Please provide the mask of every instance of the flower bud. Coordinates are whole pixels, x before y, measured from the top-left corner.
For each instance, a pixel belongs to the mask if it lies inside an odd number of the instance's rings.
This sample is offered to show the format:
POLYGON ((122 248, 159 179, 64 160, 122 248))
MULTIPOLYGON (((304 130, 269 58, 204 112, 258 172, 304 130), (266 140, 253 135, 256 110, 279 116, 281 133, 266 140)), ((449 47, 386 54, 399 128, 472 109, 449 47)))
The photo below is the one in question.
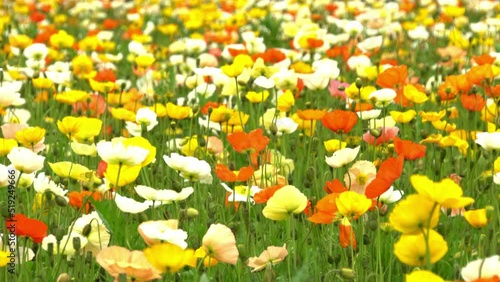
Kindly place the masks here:
POLYGON ((55 201, 58 206, 63 207, 67 206, 68 204, 68 203, 64 197, 58 195, 55 197, 55 201))
POLYGON ((357 78, 355 82, 355 84, 356 88, 361 89, 363 86, 362 82, 360 78, 357 78))
POLYGON ((370 133, 373 137, 377 138, 381 136, 381 132, 379 130, 375 129, 370 129, 370 133))
POLYGON ((342 268, 340 271, 340 276, 345 279, 352 280, 356 278, 356 276, 355 272, 351 269, 346 268, 342 268))
POLYGON ((85 225, 82 231, 82 235, 85 237, 86 237, 90 234, 91 230, 92 229, 91 224, 86 224, 88 225, 85 225))
POLYGON ((74 250, 76 251, 80 250, 81 246, 81 239, 78 237, 73 237, 73 240, 72 241, 74 250))
POLYGON ((57 227, 55 230, 54 235, 58 243, 59 242, 60 242, 64 236, 66 232, 66 230, 60 227, 57 227))
POLYGON ((194 208, 189 208, 187 209, 186 210, 186 214, 188 218, 194 218, 198 216, 199 214, 198 210, 194 208))
POLYGON ((57 282, 70 282, 71 280, 71 278, 69 274, 67 273, 63 273, 59 275, 56 281, 57 282))

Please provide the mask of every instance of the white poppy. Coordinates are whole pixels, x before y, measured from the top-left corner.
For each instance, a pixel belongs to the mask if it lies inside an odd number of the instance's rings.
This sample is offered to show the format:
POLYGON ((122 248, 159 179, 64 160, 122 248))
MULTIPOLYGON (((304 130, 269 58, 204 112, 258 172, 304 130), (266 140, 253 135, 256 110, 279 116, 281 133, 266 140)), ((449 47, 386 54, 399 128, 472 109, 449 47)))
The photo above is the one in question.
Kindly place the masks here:
POLYGON ((357 147, 353 149, 349 148, 345 148, 335 151, 331 157, 325 157, 325 159, 328 165, 334 168, 338 168, 343 166, 353 161, 357 156, 359 152, 361 146, 357 146, 357 147))

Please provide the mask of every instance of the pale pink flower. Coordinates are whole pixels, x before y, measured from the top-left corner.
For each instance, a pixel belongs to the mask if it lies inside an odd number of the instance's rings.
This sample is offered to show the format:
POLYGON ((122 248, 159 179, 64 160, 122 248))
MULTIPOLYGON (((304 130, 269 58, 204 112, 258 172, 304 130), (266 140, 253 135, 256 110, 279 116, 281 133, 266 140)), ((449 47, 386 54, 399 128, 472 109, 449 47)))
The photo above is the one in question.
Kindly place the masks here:
POLYGON ((380 131, 380 137, 376 138, 368 131, 364 134, 363 135, 363 140, 367 143, 371 145, 378 145, 382 143, 386 143, 390 141, 395 137, 396 137, 399 131, 399 127, 385 127, 384 129, 380 131))
POLYGON ((259 257, 253 257, 249 258, 247 265, 254 268, 252 271, 253 272, 259 271, 265 268, 269 264, 274 265, 284 260, 284 259, 288 254, 285 243, 282 247, 274 246, 269 246, 266 250, 261 253, 259 257))
POLYGON ((375 179, 377 171, 375 166, 372 162, 363 160, 362 161, 358 161, 351 166, 348 170, 344 177, 344 182, 348 188, 350 186, 350 190, 358 193, 364 195, 366 186, 367 186, 375 179))
POLYGON ((337 80, 331 80, 329 85, 328 88, 329 91, 332 97, 338 97, 345 101, 346 97, 345 89, 349 87, 351 85, 348 83, 343 83, 337 80))
POLYGON ((160 272, 150 264, 144 255, 143 251, 136 251, 138 250, 131 251, 125 248, 118 246, 113 246, 102 249, 96 256, 96 260, 109 274, 115 278, 114 282, 118 281, 118 277, 121 273, 125 273, 128 278, 133 278, 137 281, 149 281, 161 278, 160 272))
POLYGON ((207 139, 207 150, 216 155, 221 153, 224 150, 222 140, 215 136, 209 136, 207 139))
POLYGON ((7 123, 3 125, 2 124, 1 129, 2 133, 5 139, 15 139, 15 133, 29 126, 27 124, 11 123, 7 123))
POLYGON ((212 257, 221 262, 227 263, 235 265, 237 262, 239 254, 238 250, 236 246, 236 241, 235 237, 230 228, 222 224, 212 224, 207 232, 204 236, 202 242, 205 252, 208 256, 212 257))

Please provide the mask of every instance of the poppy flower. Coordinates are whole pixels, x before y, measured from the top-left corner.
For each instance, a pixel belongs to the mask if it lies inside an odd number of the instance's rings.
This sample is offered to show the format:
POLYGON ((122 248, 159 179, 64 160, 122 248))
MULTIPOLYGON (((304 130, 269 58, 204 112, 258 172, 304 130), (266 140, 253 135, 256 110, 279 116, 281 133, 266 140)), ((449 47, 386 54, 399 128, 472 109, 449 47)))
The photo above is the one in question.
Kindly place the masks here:
POLYGON ((398 241, 394 245, 394 253, 399 260, 404 263, 411 266, 422 266, 426 264, 426 258, 428 253, 430 256, 430 263, 435 263, 441 259, 445 255, 448 250, 447 242, 444 239, 439 233, 431 229, 430 228, 426 237, 422 232, 415 235, 402 235, 398 241))
POLYGON ((151 264, 143 251, 136 251, 138 250, 130 251, 125 248, 117 246, 113 246, 102 249, 96 256, 96 262, 103 267, 107 272, 117 280, 120 274, 123 273, 129 279, 141 281, 148 281, 161 278, 160 271, 151 264))
POLYGON ((496 58, 488 54, 482 54, 484 55, 474 56, 472 58, 476 64, 481 66, 484 65, 488 64, 492 65, 495 62, 496 58))
POLYGON ((450 178, 446 178, 438 182, 434 182, 424 175, 413 175, 410 177, 410 181, 414 189, 420 194, 425 196, 429 199, 447 208, 461 208, 471 204, 475 202, 474 198, 468 197, 463 197, 463 192, 461 187, 454 181, 450 178))
POLYGON ((500 281, 500 255, 495 255, 490 257, 484 258, 480 258, 476 260, 469 262, 466 266, 461 269, 461 275, 466 282, 496 282, 500 281))
POLYGON ((102 200, 102 196, 100 192, 84 191, 79 192, 75 191, 71 191, 73 192, 68 193, 69 202, 70 206, 71 206, 78 209, 82 208, 85 203, 85 213, 88 214, 91 208, 91 203, 89 199, 91 198, 96 201, 100 201, 102 200))
POLYGON ((267 203, 267 202, 274 194, 277 191, 283 187, 285 186, 283 185, 279 184, 268 188, 263 189, 259 192, 255 194, 253 198, 254 198, 255 203, 259 204, 262 203, 267 203))
POLYGON ((356 219, 368 211, 372 205, 372 201, 365 196, 353 191, 347 191, 340 194, 338 198, 334 199, 339 212, 341 214, 345 217, 356 219))
POLYGON ((373 131, 367 131, 362 137, 365 142, 371 145, 375 145, 377 146, 384 143, 387 143, 394 139, 397 135, 399 131, 399 127, 392 126, 390 127, 388 126, 383 128, 383 130, 381 130, 380 135, 376 139, 374 135, 373 136, 373 131))
POLYGON ((228 182, 238 182, 236 181, 242 182, 246 181, 251 178, 255 170, 252 166, 249 166, 240 168, 240 170, 235 172, 230 170, 228 167, 222 164, 217 164, 216 167, 215 172, 221 181, 228 182))
POLYGON ((90 117, 98 117, 104 113, 107 109, 107 105, 105 99, 102 95, 96 94, 90 94, 90 102, 78 102, 74 104, 73 105, 73 111, 74 113, 86 115, 88 111, 90 117))
POLYGON ((335 179, 332 181, 327 181, 324 187, 324 190, 329 194, 333 193, 337 193, 339 194, 348 190, 342 183, 339 179, 335 179))
POLYGON ((348 111, 338 110, 334 110, 333 112, 329 112, 325 114, 325 116, 321 119, 321 123, 327 128, 336 133, 349 133, 358 121, 358 115, 352 112, 348 111))
POLYGON ((339 225, 339 240, 341 247, 346 248, 350 246, 354 249, 356 249, 357 245, 355 234, 353 231, 352 226, 348 218, 344 217, 341 221, 339 225))
POLYGON ((416 234, 421 232, 422 228, 431 229, 437 226, 439 220, 440 212, 439 208, 435 208, 435 203, 424 196, 419 194, 412 194, 397 204, 389 216, 389 223, 394 229, 405 234, 416 234))
POLYGON ((463 215, 467 222, 472 226, 476 228, 480 228, 486 226, 491 219, 492 219, 491 214, 489 217, 488 214, 488 210, 492 211, 493 209, 491 206, 490 207, 482 208, 483 209, 470 210, 463 213, 463 215))
POLYGON ((35 219, 31 219, 27 217, 23 214, 16 214, 11 218, 6 220, 6 227, 9 231, 17 236, 22 237, 30 237, 34 243, 41 243, 47 235, 48 226, 43 222, 39 220, 35 219))
POLYGON ((221 262, 235 265, 238 260, 239 252, 236 246, 236 240, 234 235, 230 228, 222 224, 212 224, 209 228, 207 232, 203 237, 202 242, 203 245, 196 251, 196 257, 206 258, 221 262))
POLYGON ((413 141, 409 140, 402 140, 398 137, 394 138, 394 146, 395 150, 398 155, 402 155, 406 160, 413 160, 425 157, 426 153, 426 146, 415 143, 413 141))
POLYGON ((311 120, 320 120, 325 116, 326 112, 326 110, 312 109, 308 109, 306 110, 297 110, 297 114, 300 119, 308 121, 311 120))
POLYGON ((462 104, 465 109, 472 112, 477 112, 482 110, 486 106, 486 102, 482 96, 478 94, 470 94, 472 95, 463 94, 460 98, 462 104))
POLYGON ((298 214, 304 211, 305 208, 307 207, 308 201, 307 197, 302 193, 296 187, 291 185, 288 185, 275 192, 273 196, 269 199, 266 206, 262 211, 263 215, 267 218, 273 220, 280 221, 285 220, 289 218, 291 214, 298 214))
POLYGON ((308 220, 314 223, 321 224, 329 224, 336 221, 340 220, 342 217, 337 207, 336 201, 340 194, 341 193, 331 193, 321 199, 316 203, 315 207, 315 211, 313 215, 307 218, 308 220))
POLYGON ((263 134, 263 129, 259 128, 248 133, 242 132, 238 132, 227 135, 227 139, 232 146, 235 151, 239 153, 242 153, 247 151, 254 152, 258 153, 265 149, 270 140, 270 139, 263 134))
POLYGON ((284 259, 288 254, 285 243, 282 247, 274 246, 269 246, 266 250, 261 253, 259 257, 250 257, 247 264, 249 267, 253 267, 252 272, 260 271, 266 268, 269 264, 274 265, 284 260, 284 259))
POLYGON ((410 274, 406 274, 405 277, 405 281, 408 282, 418 282, 422 281, 433 282, 444 282, 445 280, 430 271, 424 270, 415 270, 410 274))
POLYGON ((487 80, 491 81, 493 77, 492 65, 488 64, 484 64, 486 65, 476 66, 472 67, 467 73, 467 80, 469 80, 472 84, 476 85, 480 85, 483 81, 487 80))
POLYGON ((383 88, 397 88, 401 87, 405 85, 408 74, 408 69, 406 65, 399 65, 401 66, 392 67, 387 69, 381 73, 378 77, 375 84, 383 88))
POLYGON ((372 199, 378 197, 388 190, 389 190, 394 181, 398 179, 402 172, 404 163, 404 159, 401 155, 397 158, 389 158, 382 162, 378 170, 377 174, 375 178, 365 189, 365 194, 367 197, 372 199))

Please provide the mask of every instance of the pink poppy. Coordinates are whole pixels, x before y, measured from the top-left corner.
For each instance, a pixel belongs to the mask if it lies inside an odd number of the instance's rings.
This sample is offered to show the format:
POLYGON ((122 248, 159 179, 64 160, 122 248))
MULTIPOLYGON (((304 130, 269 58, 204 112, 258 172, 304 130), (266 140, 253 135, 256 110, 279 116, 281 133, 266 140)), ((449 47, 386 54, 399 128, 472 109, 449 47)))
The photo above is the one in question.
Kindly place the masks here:
POLYGON ((27 124, 9 123, 8 123, 3 125, 2 124, 1 129, 2 133, 5 139, 15 139, 15 133, 29 126, 27 124))
POLYGON ((74 113, 80 114, 86 116, 87 116, 87 111, 89 112, 88 116, 91 117, 98 117, 103 114, 106 110, 107 106, 104 97, 98 94, 91 94, 90 97, 90 101, 88 102, 78 102, 73 104, 73 109, 74 113))
POLYGON ((222 224, 212 224, 207 232, 204 236, 202 242, 205 253, 210 257, 214 258, 218 261, 235 265, 237 262, 239 254, 238 250, 236 246, 236 241, 235 237, 230 228, 222 224))
POLYGON ((118 277, 121 273, 125 273, 128 278, 133 278, 137 281, 149 281, 161 278, 160 272, 150 264, 144 255, 143 251, 136 251, 138 250, 131 251, 125 248, 118 246, 113 246, 102 249, 96 256, 96 260, 109 274, 115 278, 114 282, 118 281, 118 277))
POLYGON ((390 141, 395 137, 396 137, 399 131, 399 127, 387 127, 380 131, 382 132, 378 138, 375 138, 369 131, 364 134, 363 135, 363 140, 367 143, 371 145, 378 145, 382 143, 386 143, 390 141))
POLYGON ((221 140, 218 137, 214 136, 209 136, 207 139, 207 150, 216 155, 221 153, 223 150, 223 144, 221 140))
POLYGON ((259 271, 265 268, 269 264, 274 265, 284 260, 284 259, 288 254, 285 243, 282 247, 274 246, 269 246, 266 250, 261 253, 259 257, 253 257, 249 258, 247 266, 255 268, 251 271, 254 272, 259 271))
POLYGON ((329 91, 332 97, 338 97, 345 101, 346 97, 345 89, 349 87, 351 85, 348 83, 343 83, 339 81, 335 80, 331 80, 329 85, 328 88, 329 91))

